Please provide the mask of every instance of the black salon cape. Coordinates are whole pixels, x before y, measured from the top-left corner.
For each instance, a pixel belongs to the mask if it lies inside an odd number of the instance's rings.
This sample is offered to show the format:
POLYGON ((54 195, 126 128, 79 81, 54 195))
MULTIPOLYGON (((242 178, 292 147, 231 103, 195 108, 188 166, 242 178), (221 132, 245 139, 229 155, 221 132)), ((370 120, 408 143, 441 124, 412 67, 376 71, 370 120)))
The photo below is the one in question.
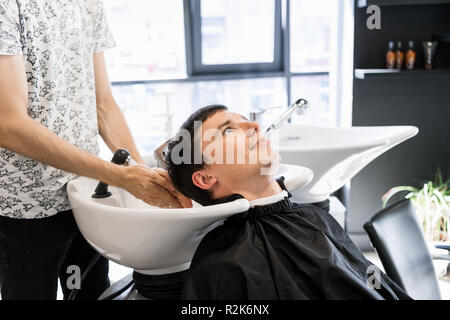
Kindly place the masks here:
MULTIPOLYGON (((327 212, 314 205, 303 205, 292 203, 287 197, 280 202, 252 208, 246 212, 235 215, 227 219, 224 224, 212 230, 204 237, 194 255, 182 292, 181 299, 248 299, 252 300, 267 299, 412 299, 384 273, 380 273, 379 289, 372 289, 367 284, 368 276, 372 275, 368 282, 377 284, 373 279, 373 264, 367 260, 334 218, 327 212)), ((243 197, 235 194, 225 199, 220 199, 220 203, 243 197)))

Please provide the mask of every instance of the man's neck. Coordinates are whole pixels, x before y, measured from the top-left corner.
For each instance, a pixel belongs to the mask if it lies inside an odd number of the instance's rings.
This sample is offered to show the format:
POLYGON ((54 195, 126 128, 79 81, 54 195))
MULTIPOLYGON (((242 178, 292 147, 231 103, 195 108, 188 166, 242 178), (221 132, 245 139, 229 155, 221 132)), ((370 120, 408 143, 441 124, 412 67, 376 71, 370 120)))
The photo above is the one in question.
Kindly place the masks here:
MULTIPOLYGON (((236 193, 241 195, 245 198, 250 201, 278 194, 283 191, 278 183, 273 176, 261 176, 257 179, 253 179, 249 182, 243 182, 239 184, 239 187, 229 191, 228 194, 236 193)), ((217 198, 222 197, 223 195, 216 197, 217 198)))

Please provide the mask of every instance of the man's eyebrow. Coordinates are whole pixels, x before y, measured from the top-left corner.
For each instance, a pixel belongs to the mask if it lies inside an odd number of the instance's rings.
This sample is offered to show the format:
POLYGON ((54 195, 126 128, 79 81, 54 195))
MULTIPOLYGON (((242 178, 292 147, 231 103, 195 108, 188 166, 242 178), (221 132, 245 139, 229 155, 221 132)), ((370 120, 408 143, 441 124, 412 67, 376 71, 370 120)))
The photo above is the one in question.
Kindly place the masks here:
POLYGON ((232 122, 230 120, 226 120, 225 122, 218 126, 219 131, 222 127, 223 127, 230 124, 232 122))
MULTIPOLYGON (((217 129, 219 130, 223 127, 228 125, 231 124, 232 121, 229 119, 227 120, 221 124, 219 125, 217 129)), ((242 120, 248 121, 246 117, 242 115, 240 115, 242 120)))

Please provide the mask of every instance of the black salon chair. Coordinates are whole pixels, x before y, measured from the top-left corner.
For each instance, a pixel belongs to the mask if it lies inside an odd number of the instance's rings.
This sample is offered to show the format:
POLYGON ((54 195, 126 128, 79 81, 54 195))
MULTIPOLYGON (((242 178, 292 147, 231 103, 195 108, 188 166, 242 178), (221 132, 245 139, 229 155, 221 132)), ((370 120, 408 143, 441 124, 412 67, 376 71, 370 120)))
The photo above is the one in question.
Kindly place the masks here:
MULTIPOLYGON (((406 291, 413 299, 430 300, 441 299, 440 291, 433 264, 433 259, 439 259, 450 260, 450 255, 441 255, 431 256, 422 232, 422 229, 417 219, 412 203, 408 200, 404 199, 382 210, 373 216, 368 222, 364 224, 364 228, 368 234, 374 248, 378 254, 387 275, 406 291)), ((438 248, 450 250, 450 246, 437 246, 438 248)))

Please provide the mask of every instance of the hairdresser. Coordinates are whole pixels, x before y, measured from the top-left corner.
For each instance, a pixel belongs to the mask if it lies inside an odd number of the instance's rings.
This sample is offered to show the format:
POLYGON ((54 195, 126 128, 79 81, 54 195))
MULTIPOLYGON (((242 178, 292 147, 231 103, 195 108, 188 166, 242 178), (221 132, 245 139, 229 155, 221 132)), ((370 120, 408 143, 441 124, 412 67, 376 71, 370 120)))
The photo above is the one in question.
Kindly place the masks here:
MULTIPOLYGON (((144 166, 124 117, 112 96, 102 51, 114 45, 106 20, 102 1, 27 1, 5 0, 0 2, 0 282, 2 299, 56 299, 58 277, 65 297, 69 291, 66 283, 73 266, 78 266, 82 273, 95 253, 81 235, 73 216, 66 192, 66 184, 78 175, 90 177, 127 190, 138 198, 155 205, 180 207, 188 204, 187 199, 176 192, 164 171, 144 166), (97 157, 99 134, 110 149, 127 148, 138 165, 126 167, 112 164, 97 157)), ((101 257, 78 293, 77 299, 96 299, 109 285, 107 260, 101 257)))

